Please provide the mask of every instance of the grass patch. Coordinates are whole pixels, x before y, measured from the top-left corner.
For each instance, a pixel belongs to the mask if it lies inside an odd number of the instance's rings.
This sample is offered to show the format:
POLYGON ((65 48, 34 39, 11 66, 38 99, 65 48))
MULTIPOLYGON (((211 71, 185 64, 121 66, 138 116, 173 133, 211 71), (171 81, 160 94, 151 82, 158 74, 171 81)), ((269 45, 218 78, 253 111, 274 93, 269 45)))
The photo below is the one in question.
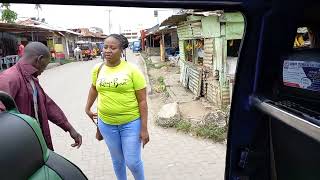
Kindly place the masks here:
POLYGON ((157 69, 161 69, 163 67, 168 66, 165 64, 154 64, 151 59, 152 58, 150 58, 146 55, 141 56, 144 58, 146 65, 149 70, 150 68, 157 69))
POLYGON ((227 127, 220 127, 216 125, 212 124, 208 125, 203 125, 197 124, 199 125, 194 125, 188 120, 182 120, 176 123, 175 123, 173 127, 177 129, 177 131, 180 131, 186 133, 191 133, 199 137, 212 140, 216 142, 222 142, 226 139, 227 135, 227 127))
POLYGON ((144 59, 148 70, 151 68, 155 68, 155 66, 151 60, 145 52, 141 52, 141 55, 143 59, 144 59))
POLYGON ((66 64, 73 62, 75 62, 73 60, 69 59, 60 60, 58 59, 54 59, 52 58, 50 62, 51 63, 60 63, 61 65, 66 64))
POLYGON ((160 77, 159 76, 157 80, 160 84, 164 84, 164 78, 165 77, 161 76, 160 77))
POLYGON ((61 63, 62 64, 67 64, 75 61, 68 59, 64 59, 66 60, 62 60, 61 63))
POLYGON ((166 64, 156 64, 158 65, 153 64, 153 68, 156 69, 160 69, 166 66, 166 64))
POLYGON ((139 54, 146 60, 148 57, 148 56, 146 52, 143 51, 139 54))
POLYGON ((167 90, 167 88, 165 92, 165 97, 168 98, 170 97, 170 94, 167 90))
POLYGON ((147 68, 150 69, 151 68, 155 68, 155 66, 152 62, 151 59, 147 58, 145 60, 147 68))
POLYGON ((200 125, 196 127, 195 127, 194 131, 197 136, 202 137, 209 139, 211 139, 216 142, 221 142, 225 140, 226 139, 227 129, 226 127, 220 127, 216 125, 200 125))
POLYGON ((174 127, 177 128, 178 131, 181 131, 187 133, 191 132, 192 128, 192 124, 188 121, 186 120, 182 120, 178 122, 177 122, 174 127))
POLYGON ((158 77, 156 82, 154 86, 154 91, 158 93, 162 93, 167 91, 166 86, 164 82, 164 77, 160 76, 161 77, 158 77))

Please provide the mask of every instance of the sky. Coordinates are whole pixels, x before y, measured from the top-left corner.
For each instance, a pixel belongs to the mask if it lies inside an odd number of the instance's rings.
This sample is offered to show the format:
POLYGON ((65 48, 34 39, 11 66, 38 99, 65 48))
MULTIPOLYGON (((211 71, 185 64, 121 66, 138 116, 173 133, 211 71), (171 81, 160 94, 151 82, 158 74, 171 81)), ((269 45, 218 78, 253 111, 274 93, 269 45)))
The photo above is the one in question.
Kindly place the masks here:
MULTIPOLYGON (((160 22, 165 19, 171 15, 175 12, 173 9, 163 9, 141 8, 114 7, 88 6, 78 6, 56 5, 41 5, 42 9, 40 12, 40 18, 45 18, 47 23, 65 28, 80 28, 99 27, 103 29, 104 33, 108 33, 108 27, 109 21, 108 10, 111 10, 110 16, 111 18, 111 33, 119 33, 119 29, 134 29, 139 25, 145 28, 149 28, 157 24, 158 19, 154 17, 154 10, 158 10, 159 18, 160 22)), ((37 17, 37 12, 34 4, 11 4, 11 10, 13 10, 18 14, 18 18, 33 17, 37 17)))

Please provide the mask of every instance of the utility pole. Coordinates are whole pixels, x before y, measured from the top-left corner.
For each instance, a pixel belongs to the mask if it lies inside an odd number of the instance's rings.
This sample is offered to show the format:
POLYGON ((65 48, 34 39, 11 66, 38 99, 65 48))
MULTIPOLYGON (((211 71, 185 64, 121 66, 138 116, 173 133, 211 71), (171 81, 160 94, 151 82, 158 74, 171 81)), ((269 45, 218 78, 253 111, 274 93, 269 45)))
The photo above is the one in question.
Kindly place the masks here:
POLYGON ((110 9, 105 10, 108 12, 108 33, 111 34, 111 11, 113 10, 110 9))
POLYGON ((123 33, 122 32, 121 24, 119 24, 119 34, 123 33))
POLYGON ((157 18, 157 24, 159 24, 159 21, 158 10, 154 10, 154 17, 157 18))
POLYGON ((172 14, 176 14, 174 9, 157 9, 155 10, 154 11, 154 17, 158 19, 156 19, 158 26, 160 23, 159 12, 168 12, 172 11, 172 14))

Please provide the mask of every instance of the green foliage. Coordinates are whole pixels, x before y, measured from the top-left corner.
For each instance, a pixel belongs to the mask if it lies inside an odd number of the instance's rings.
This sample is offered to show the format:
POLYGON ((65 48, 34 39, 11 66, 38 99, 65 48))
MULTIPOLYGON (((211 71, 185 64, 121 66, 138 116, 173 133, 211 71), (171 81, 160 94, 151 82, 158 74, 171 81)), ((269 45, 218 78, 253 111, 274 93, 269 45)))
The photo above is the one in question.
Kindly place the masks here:
POLYGON ((3 3, 1 7, 5 8, 2 11, 1 20, 2 20, 7 23, 14 23, 14 22, 17 18, 17 13, 11 10, 10 8, 10 4, 8 3, 3 3))
POLYGON ((192 130, 192 125, 190 121, 182 120, 180 121, 175 124, 175 126, 179 132, 180 131, 187 133, 190 133, 192 130))
POLYGON ((205 138, 214 140, 216 142, 221 142, 225 140, 226 138, 227 132, 227 128, 225 127, 221 127, 211 124, 213 125, 201 125, 197 126, 194 130, 195 134, 200 137, 204 137, 205 138))
POLYGON ((186 133, 190 133, 195 135, 196 136, 201 137, 206 139, 210 139, 214 141, 215 142, 222 142, 226 139, 227 135, 227 127, 220 127, 214 124, 196 124, 192 125, 192 123, 188 120, 183 120, 176 122, 173 127, 174 127, 179 131, 186 133))
POLYGON ((154 88, 153 86, 155 92, 160 93, 166 92, 167 88, 166 90, 166 86, 164 82, 164 77, 160 76, 161 77, 158 77, 157 81, 154 86, 154 88))

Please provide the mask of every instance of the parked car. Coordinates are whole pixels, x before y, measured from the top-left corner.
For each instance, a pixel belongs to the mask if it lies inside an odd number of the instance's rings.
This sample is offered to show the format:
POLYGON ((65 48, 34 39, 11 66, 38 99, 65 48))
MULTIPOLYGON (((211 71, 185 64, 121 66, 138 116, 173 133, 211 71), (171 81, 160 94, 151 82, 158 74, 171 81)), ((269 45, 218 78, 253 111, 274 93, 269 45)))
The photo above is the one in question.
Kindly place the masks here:
POLYGON ((134 41, 132 45, 132 51, 135 53, 137 53, 141 51, 141 45, 140 41, 134 41))

